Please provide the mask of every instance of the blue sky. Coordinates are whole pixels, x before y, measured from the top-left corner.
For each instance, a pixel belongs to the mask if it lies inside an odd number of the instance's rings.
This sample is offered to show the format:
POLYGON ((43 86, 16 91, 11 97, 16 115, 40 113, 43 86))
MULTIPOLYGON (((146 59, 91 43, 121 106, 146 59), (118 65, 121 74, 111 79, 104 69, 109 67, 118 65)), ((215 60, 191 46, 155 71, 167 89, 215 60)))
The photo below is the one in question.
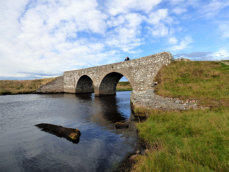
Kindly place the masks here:
POLYGON ((23 79, 40 78, 60 75, 67 70, 77 69, 116 62, 122 61, 127 55, 131 58, 137 58, 165 51, 169 51, 173 54, 175 58, 184 57, 194 60, 220 60, 229 59, 229 0, 116 0, 27 0, 0 0, 0 79, 23 79))

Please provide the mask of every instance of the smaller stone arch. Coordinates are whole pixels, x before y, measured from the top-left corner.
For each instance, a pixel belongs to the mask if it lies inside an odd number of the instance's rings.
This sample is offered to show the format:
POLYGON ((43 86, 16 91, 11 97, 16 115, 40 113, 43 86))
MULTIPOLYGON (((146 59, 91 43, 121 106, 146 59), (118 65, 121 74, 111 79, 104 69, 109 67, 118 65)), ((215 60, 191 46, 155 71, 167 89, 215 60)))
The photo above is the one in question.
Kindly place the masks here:
POLYGON ((75 93, 92 93, 94 92, 94 88, 92 79, 88 76, 86 75, 82 75, 84 76, 81 76, 78 80, 76 84, 76 88, 75 93))
MULTIPOLYGON (((124 75, 118 72, 113 72, 109 73, 103 77, 103 78, 99 85, 99 95, 115 95, 116 93, 116 87, 119 81, 124 75)), ((126 77, 128 80, 130 82, 128 78, 126 77)))

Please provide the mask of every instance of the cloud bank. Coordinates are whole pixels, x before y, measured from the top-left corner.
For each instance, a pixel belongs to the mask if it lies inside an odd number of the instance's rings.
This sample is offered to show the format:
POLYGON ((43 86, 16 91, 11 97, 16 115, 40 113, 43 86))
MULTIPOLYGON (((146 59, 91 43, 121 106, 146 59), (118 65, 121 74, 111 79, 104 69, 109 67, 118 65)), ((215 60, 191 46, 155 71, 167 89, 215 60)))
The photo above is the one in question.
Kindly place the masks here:
MULTIPOLYGON (((93 66, 121 61, 125 56, 138 57, 158 52, 162 50, 170 51, 175 54, 179 53, 196 51, 194 43, 198 42, 192 32, 187 29, 185 21, 193 20, 190 12, 191 8, 194 18, 197 15, 211 26, 211 23, 219 23, 214 34, 220 34, 220 38, 226 43, 211 52, 212 56, 205 56, 212 60, 227 59, 229 56, 228 49, 224 47, 228 42, 228 24, 224 18, 219 21, 213 18, 219 16, 221 12, 227 8, 229 4, 225 1, 219 1, 215 0, 210 2, 194 0, 182 1, 184 0, 174 0, 170 1, 162 0, 117 0, 111 1, 107 0, 103 1, 97 0, 33 0, 9 0, 0 2, 0 77, 6 78, 11 77, 25 78, 28 77, 44 77, 60 75, 63 71, 93 66), (206 10, 201 10, 198 4, 202 4, 206 10)), ((191 58, 198 60, 198 57, 191 58)), ((198 23, 193 21, 193 25, 198 23)))

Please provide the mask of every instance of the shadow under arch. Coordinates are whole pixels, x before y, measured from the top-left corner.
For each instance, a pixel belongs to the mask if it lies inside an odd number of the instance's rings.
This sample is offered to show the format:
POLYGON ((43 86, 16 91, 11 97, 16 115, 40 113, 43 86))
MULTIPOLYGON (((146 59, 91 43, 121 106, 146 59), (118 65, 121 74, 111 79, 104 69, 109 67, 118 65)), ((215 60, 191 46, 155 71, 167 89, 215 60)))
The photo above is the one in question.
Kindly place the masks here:
POLYGON ((100 123, 104 121, 109 121, 113 123, 127 120, 123 114, 119 111, 118 106, 117 97, 113 95, 114 96, 108 96, 96 97, 94 98, 94 102, 97 108, 98 107, 102 107, 98 112, 96 116, 97 119, 99 116, 99 121, 100 123))
POLYGON ((88 76, 86 75, 84 75, 80 77, 76 84, 76 94, 79 93, 77 94, 82 93, 92 93, 94 92, 94 88, 92 79, 88 76))
MULTIPOLYGON (((119 81, 124 75, 119 72, 112 72, 105 75, 105 76, 102 80, 99 86, 99 95, 115 95, 116 93, 116 88, 119 81)), ((131 85, 130 79, 125 76, 128 80, 130 83, 131 85)))

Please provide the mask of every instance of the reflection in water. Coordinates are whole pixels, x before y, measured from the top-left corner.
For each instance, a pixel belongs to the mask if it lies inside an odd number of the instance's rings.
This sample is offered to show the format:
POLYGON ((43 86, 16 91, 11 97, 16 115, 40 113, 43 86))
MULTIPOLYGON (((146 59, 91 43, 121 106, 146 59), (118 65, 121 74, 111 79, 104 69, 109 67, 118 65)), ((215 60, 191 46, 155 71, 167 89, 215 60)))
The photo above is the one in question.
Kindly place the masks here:
POLYGON ((36 126, 41 129, 41 130, 57 136, 60 137, 62 137, 72 142, 73 143, 77 144, 79 142, 79 138, 81 134, 79 130, 78 129, 68 128, 56 125, 51 124, 41 123, 42 124, 37 124, 36 126))
MULTIPOLYGON (((95 97, 95 99, 94 101, 97 107, 98 105, 102 107, 103 107, 100 112, 105 120, 113 123, 121 121, 125 121, 126 119, 118 110, 118 108, 116 96, 114 96, 110 95, 112 96, 99 97, 95 97)), ((96 116, 98 115, 97 113, 96 116)))
POLYGON ((81 94, 75 94, 75 95, 79 100, 83 100, 90 101, 92 100, 92 95, 94 94, 90 93, 85 93, 81 94))
POLYGON ((130 114, 130 92, 117 92, 116 97, 96 97, 92 94, 76 95, 72 94, 30 95, 23 95, 1 96, 0 101, 0 171, 90 171, 112 171, 118 164, 122 160, 135 149, 136 143, 136 133, 132 126, 127 129, 115 129, 114 123, 118 121, 128 121, 130 114), (81 134, 79 144, 73 144, 67 140, 46 132, 42 132, 33 125, 45 123, 80 129, 81 134))

